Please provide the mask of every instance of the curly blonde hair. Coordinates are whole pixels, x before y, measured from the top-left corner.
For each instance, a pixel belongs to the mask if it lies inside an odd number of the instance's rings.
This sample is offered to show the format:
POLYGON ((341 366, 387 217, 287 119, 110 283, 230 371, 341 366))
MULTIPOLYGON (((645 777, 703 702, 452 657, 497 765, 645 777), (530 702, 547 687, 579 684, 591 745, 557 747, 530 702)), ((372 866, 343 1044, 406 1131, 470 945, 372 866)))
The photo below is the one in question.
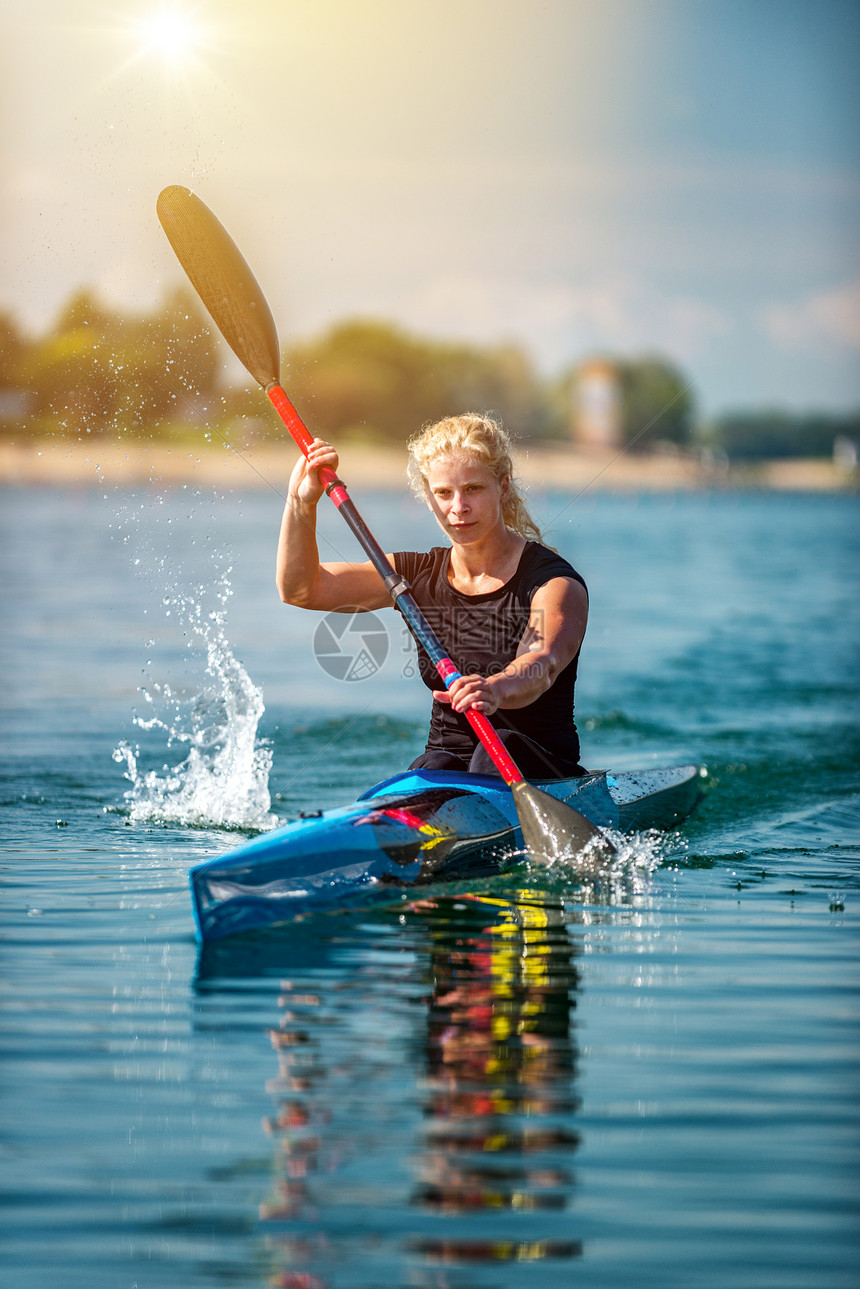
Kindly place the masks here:
POLYGON ((457 456, 473 459, 490 469, 499 484, 508 479, 509 489, 502 506, 503 517, 506 527, 527 539, 542 540, 541 531, 530 515, 518 486, 514 481, 511 454, 511 438, 501 423, 488 415, 479 413, 466 413, 448 417, 427 426, 411 437, 407 444, 408 456, 407 474, 411 488, 419 499, 425 500, 427 474, 433 461, 444 456, 457 456))

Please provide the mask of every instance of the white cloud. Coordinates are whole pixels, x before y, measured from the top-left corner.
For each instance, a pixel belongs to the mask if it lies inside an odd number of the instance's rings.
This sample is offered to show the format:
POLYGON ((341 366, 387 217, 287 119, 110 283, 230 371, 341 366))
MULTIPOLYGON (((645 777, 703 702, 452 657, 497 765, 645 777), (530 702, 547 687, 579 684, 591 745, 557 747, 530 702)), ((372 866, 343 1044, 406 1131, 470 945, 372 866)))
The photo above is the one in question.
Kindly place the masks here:
POLYGON ((762 328, 775 344, 785 349, 796 350, 835 345, 848 350, 860 350, 860 278, 834 290, 815 293, 790 303, 772 305, 761 311, 759 316, 762 328))

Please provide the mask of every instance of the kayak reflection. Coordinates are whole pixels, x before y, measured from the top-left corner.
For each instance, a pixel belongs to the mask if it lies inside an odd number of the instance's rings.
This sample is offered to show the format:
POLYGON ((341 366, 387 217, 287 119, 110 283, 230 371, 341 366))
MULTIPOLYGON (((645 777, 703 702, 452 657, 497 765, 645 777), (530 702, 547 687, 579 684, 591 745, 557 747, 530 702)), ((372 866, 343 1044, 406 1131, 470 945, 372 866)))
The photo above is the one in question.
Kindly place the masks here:
MULTIPOLYGON (((414 1095, 416 1076, 423 1118, 403 1142, 384 1140, 379 1153, 398 1151, 401 1171, 412 1165, 412 1187, 369 1187, 366 1196, 344 1200, 352 1185, 342 1179, 356 1166, 356 1144, 343 1130, 344 1105, 335 1090, 339 1079, 330 1062, 333 1019, 325 1014, 328 1001, 298 981, 282 983, 280 1025, 269 1032, 279 1071, 266 1085, 277 1105, 264 1127, 277 1141, 272 1192, 259 1208, 280 1266, 274 1283, 329 1286, 341 1243, 351 1244, 366 1223, 378 1221, 382 1203, 401 1212, 389 1228, 400 1251, 387 1256, 410 1259, 415 1284, 424 1284, 422 1264, 436 1287, 448 1283, 443 1265, 569 1259, 582 1253, 581 1242, 569 1237, 568 1207, 574 1184, 572 1161, 580 1140, 570 1123, 577 1106, 574 1089, 578 1056, 571 1029, 578 985, 575 947, 560 900, 525 889, 505 898, 464 894, 413 904, 399 917, 404 936, 421 949, 415 959, 419 986, 429 986, 413 1069, 405 1071, 407 1099, 414 1095)), ((373 1176, 373 1156, 362 1161, 366 1175, 373 1176)))
MULTIPOLYGON (((432 992, 429 1005, 426 1050, 427 1085, 425 1142, 418 1163, 420 1179, 411 1200, 415 1206, 458 1215, 479 1210, 521 1212, 566 1209, 573 1185, 571 1161, 580 1139, 568 1126, 575 1104, 576 1049, 570 1031, 578 981, 573 948, 561 903, 530 890, 508 899, 480 896, 435 903, 427 925, 431 940, 432 992)), ((465 1240, 448 1237, 416 1240, 412 1246, 437 1259, 465 1261, 573 1256, 582 1251, 577 1241, 530 1239, 465 1240)))

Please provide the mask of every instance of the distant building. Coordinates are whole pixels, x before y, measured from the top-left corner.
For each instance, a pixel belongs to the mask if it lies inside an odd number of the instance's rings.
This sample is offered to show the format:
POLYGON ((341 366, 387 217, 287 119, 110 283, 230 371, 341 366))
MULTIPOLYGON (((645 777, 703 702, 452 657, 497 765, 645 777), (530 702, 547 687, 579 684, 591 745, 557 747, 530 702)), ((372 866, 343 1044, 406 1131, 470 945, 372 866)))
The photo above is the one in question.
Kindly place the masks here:
POLYGON ((573 389, 572 428, 574 441, 580 446, 605 450, 617 449, 622 446, 622 409, 620 384, 616 367, 604 360, 589 360, 581 366, 576 376, 573 389))
POLYGON ((833 461, 837 469, 844 473, 849 474, 853 473, 858 468, 858 442, 845 435, 837 435, 833 443, 833 461))

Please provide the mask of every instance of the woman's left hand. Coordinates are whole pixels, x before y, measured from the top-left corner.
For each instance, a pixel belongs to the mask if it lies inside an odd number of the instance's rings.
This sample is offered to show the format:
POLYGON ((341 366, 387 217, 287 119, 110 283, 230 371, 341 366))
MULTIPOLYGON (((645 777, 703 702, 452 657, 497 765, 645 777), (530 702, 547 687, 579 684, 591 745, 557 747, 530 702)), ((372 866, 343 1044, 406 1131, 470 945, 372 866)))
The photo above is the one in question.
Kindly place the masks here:
POLYGON ((499 705, 490 682, 479 675, 468 675, 455 680, 448 690, 433 691, 434 700, 444 704, 449 704, 456 712, 464 712, 470 708, 489 716, 497 711, 499 705))

